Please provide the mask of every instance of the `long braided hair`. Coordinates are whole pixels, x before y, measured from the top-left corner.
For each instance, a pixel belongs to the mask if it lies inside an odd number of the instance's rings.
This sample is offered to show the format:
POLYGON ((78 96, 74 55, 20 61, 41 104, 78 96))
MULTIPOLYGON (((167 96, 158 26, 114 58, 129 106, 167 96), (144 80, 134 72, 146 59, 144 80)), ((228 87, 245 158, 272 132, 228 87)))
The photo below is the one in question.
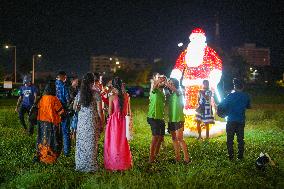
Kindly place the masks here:
POLYGON ((124 99, 124 95, 122 89, 122 80, 118 77, 116 77, 112 80, 112 84, 113 88, 117 89, 118 91, 118 93, 119 103, 121 113, 123 111, 124 99))

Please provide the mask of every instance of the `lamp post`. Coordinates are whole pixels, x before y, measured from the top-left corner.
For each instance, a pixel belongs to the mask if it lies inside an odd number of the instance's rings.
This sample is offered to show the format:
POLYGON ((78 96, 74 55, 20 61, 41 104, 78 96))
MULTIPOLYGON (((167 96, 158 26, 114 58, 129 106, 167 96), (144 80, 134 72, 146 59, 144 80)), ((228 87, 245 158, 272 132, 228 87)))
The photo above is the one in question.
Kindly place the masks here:
POLYGON ((40 58, 43 56, 40 54, 36 54, 38 55, 33 55, 32 58, 32 82, 34 85, 35 77, 35 59, 36 57, 40 58))
POLYGON ((17 75, 16 70, 16 46, 12 46, 6 45, 5 47, 6 49, 13 48, 14 48, 14 81, 16 84, 17 81, 17 79, 16 76, 17 78, 16 73, 17 75))

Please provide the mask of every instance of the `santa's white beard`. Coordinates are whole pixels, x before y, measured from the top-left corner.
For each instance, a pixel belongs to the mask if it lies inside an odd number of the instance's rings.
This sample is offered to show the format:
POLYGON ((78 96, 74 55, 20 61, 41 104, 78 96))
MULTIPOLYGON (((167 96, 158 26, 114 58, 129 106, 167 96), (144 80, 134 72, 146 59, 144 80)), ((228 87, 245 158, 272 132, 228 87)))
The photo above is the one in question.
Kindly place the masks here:
POLYGON ((205 48, 207 44, 206 43, 202 44, 197 44, 190 42, 187 48, 187 52, 185 56, 185 60, 187 65, 190 67, 197 67, 203 63, 203 60, 205 52, 205 48))

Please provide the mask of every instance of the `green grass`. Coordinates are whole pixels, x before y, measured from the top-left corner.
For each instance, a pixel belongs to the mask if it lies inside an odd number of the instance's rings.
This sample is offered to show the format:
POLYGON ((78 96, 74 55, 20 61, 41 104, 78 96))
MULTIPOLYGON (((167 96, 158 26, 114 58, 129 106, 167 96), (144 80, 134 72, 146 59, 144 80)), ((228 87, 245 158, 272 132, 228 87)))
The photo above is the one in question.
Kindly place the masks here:
POLYGON ((103 139, 101 139, 99 151, 99 160, 101 169, 95 174, 75 172, 74 167, 74 147, 70 157, 60 156, 56 164, 52 165, 36 164, 32 164, 32 158, 35 152, 35 144, 36 136, 30 137, 24 134, 20 127, 17 116, 14 112, 14 108, 15 100, 0 99, 0 188, 284 188, 284 135, 283 131, 284 127, 284 103, 278 99, 276 104, 273 98, 266 97, 265 103, 260 99, 254 99, 253 109, 248 111, 247 116, 247 124, 245 130, 245 159, 242 161, 237 161, 231 162, 227 160, 226 141, 226 136, 224 135, 209 140, 209 142, 199 141, 193 138, 187 137, 186 140, 193 163, 189 165, 177 164, 172 164, 168 161, 174 158, 174 152, 171 143, 170 135, 165 137, 165 142, 162 149, 157 163, 151 166, 147 165, 149 148, 151 137, 150 129, 146 122, 147 99, 132 99, 132 110, 134 114, 134 125, 135 131, 134 140, 130 142, 134 163, 133 169, 122 173, 114 173, 108 172, 103 169, 103 139), (263 172, 256 169, 254 163, 260 152, 268 152, 276 163, 275 167, 267 166, 266 171, 263 172))

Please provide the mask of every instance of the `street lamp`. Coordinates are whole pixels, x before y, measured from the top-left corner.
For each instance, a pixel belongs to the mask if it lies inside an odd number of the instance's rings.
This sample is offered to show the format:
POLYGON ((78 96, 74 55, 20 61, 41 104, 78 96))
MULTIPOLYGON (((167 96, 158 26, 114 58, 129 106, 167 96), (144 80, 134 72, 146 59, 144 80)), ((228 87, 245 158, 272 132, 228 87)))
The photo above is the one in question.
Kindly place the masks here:
POLYGON ((43 56, 40 54, 36 54, 38 55, 33 55, 32 58, 32 82, 34 85, 35 77, 35 58, 38 57, 36 58, 40 58, 43 56))
POLYGON ((16 83, 17 80, 16 75, 17 74, 16 71, 16 46, 12 46, 6 45, 5 47, 6 49, 13 48, 14 48, 14 82, 16 83))

